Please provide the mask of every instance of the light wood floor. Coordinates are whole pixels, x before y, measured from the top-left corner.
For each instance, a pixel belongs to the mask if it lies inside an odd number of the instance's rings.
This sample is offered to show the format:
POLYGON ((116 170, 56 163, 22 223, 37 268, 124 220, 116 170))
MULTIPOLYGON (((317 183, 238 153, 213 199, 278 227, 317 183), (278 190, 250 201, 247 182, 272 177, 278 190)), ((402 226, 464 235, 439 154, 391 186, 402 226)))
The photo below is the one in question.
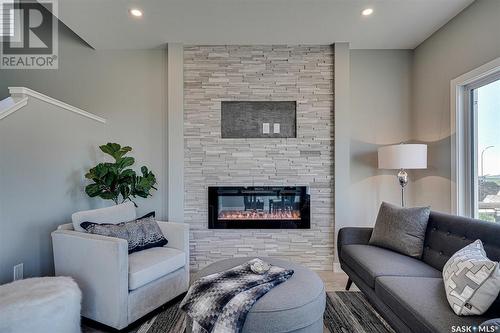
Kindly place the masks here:
MULTIPOLYGON (((342 272, 340 273, 335 273, 332 271, 315 271, 321 278, 325 284, 325 288, 327 292, 334 291, 341 291, 345 290, 345 288, 348 278, 346 274, 342 272)), ((359 289, 353 284, 349 291, 359 291, 359 289)))

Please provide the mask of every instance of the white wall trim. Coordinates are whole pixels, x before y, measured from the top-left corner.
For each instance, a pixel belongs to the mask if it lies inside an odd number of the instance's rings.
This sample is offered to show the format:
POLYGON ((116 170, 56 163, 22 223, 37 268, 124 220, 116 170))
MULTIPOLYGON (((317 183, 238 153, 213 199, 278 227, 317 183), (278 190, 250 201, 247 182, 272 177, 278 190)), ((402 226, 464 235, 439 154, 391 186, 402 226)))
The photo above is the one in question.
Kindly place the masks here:
MULTIPOLYGON (((27 105, 28 97, 24 97, 17 101, 15 101, 11 98, 7 98, 11 100, 11 102, 9 102, 10 105, 6 107, 6 108, 2 110, 0 108, 0 119, 2 119, 13 113, 21 108, 26 105, 27 105)), ((8 103, 5 100, 1 102, 8 103)))
POLYGON ((167 46, 167 125, 168 145, 167 149, 168 153, 167 159, 168 171, 168 189, 167 204, 168 220, 175 222, 184 222, 184 75, 183 77, 184 69, 184 52, 183 44, 177 43, 169 43, 167 46))
MULTIPOLYGON (((345 224, 351 214, 349 201, 350 195, 350 164, 351 158, 350 154, 351 134, 350 97, 350 47, 349 43, 335 43, 334 54, 334 115, 335 119, 334 142, 335 150, 334 155, 334 214, 335 218, 334 239, 334 244, 337 244, 337 236, 339 231, 345 224)), ((338 255, 335 247, 334 263, 338 263, 338 255)))
POLYGON ((19 97, 20 98, 24 98, 33 97, 56 106, 75 113, 88 118, 102 123, 106 123, 106 119, 93 114, 78 108, 56 99, 25 87, 9 87, 9 92, 13 98, 19 97))
POLYGON ((450 103, 451 109, 450 113, 451 137, 451 214, 466 216, 470 214, 468 206, 467 191, 468 186, 467 181, 467 169, 466 164, 468 147, 467 132, 465 126, 467 114, 466 113, 467 109, 464 97, 466 86, 474 82, 485 78, 496 73, 500 72, 500 57, 487 63, 452 80, 450 84, 450 103))

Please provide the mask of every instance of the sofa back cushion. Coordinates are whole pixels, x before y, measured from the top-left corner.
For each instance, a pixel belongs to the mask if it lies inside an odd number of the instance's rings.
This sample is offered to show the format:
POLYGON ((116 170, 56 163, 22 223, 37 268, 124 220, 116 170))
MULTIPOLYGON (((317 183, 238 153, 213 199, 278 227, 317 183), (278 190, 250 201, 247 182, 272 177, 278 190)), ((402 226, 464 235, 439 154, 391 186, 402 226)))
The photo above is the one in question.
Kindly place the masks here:
POLYGON ((125 203, 109 207, 91 210, 77 212, 72 215, 72 220, 73 226, 75 231, 86 232, 80 225, 81 223, 86 222, 114 224, 131 221, 136 219, 136 210, 134 204, 131 202, 127 202, 125 203))
POLYGON ((415 258, 421 258, 424 244, 424 239, 430 211, 430 207, 425 207, 403 208, 383 202, 380 207, 376 222, 370 240, 368 244, 386 248, 415 258))
POLYGON ((424 248, 422 260, 435 268, 442 271, 445 264, 456 252, 478 239, 482 241, 484 248, 489 259, 496 261, 500 261, 500 223, 482 221, 474 219, 445 214, 432 211, 429 217, 424 244, 424 248))
MULTIPOLYGON (((495 261, 500 261, 500 223, 489 222, 431 211, 428 222, 424 244, 424 250, 422 260, 428 264, 441 271, 448 260, 452 256, 461 249, 479 239, 482 241, 486 253, 489 259, 495 261)), ((500 309, 500 294, 491 308, 500 309)))

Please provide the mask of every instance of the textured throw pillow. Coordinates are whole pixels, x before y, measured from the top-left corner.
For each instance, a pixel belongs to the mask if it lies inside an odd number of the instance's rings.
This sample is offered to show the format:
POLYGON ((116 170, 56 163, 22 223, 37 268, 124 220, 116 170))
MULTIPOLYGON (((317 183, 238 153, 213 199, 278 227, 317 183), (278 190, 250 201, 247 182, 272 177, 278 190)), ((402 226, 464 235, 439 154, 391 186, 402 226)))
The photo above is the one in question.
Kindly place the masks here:
POLYGON ((162 247, 168 243, 153 216, 141 219, 117 224, 101 224, 89 222, 85 222, 81 223, 81 227, 87 232, 89 233, 112 237, 125 239, 128 243, 128 250, 129 254, 135 252, 141 251, 149 248, 158 247, 162 247))
POLYGON ((430 212, 430 207, 402 208, 383 202, 380 208, 374 228, 370 239, 369 244, 390 249, 397 252, 416 258, 421 258, 423 252, 424 240, 425 234, 430 212))
POLYGON ((499 263, 488 259, 484 250, 481 240, 476 240, 475 242, 458 251, 448 260, 443 269, 443 278, 448 301, 454 312, 458 315, 481 315, 490 307, 497 297, 500 291, 500 278, 499 263))

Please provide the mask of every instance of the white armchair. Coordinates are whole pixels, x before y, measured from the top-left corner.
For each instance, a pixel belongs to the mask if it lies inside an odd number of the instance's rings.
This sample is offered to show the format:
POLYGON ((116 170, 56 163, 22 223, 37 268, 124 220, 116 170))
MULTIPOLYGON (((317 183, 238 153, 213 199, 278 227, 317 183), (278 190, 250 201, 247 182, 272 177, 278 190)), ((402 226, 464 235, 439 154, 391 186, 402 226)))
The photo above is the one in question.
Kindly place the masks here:
POLYGON ((157 222, 169 243, 165 247, 153 248, 129 254, 127 240, 74 231, 72 223, 61 225, 52 235, 55 270, 56 276, 72 276, 82 291, 82 316, 86 317, 117 329, 122 329, 151 311, 187 291, 189 284, 189 229, 187 223, 157 222))

